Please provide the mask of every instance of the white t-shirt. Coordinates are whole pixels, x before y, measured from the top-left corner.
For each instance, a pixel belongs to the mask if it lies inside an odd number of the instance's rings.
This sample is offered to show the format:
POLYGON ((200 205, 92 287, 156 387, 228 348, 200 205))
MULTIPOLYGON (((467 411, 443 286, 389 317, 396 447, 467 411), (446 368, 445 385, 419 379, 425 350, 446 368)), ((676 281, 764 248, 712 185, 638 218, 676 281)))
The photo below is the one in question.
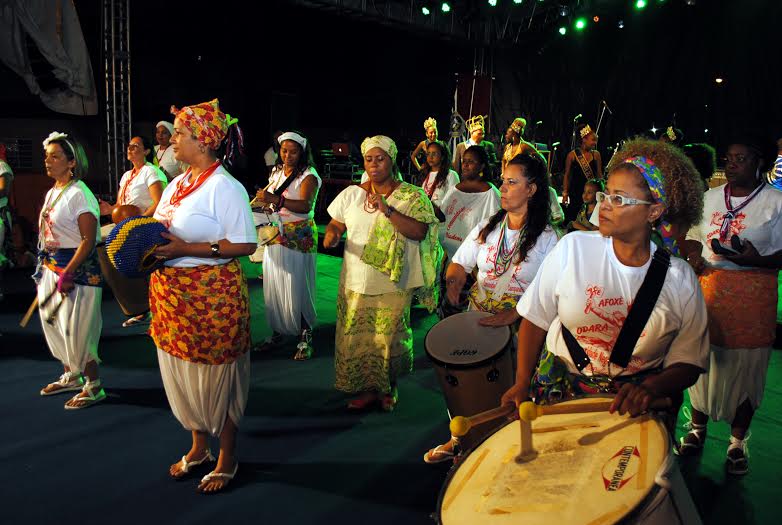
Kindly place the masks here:
MULTIPOLYGON (((321 179, 313 167, 308 168, 292 182, 284 191, 282 196, 286 199, 295 200, 300 200, 303 198, 301 188, 302 184, 307 177, 311 175, 316 179, 318 190, 321 186, 321 179)), ((284 207, 278 212, 283 223, 295 222, 314 218, 314 206, 308 214, 295 213, 284 207)), ((275 193, 276 188, 280 186, 285 180, 284 169, 281 167, 275 167, 270 176, 270 184, 266 190, 275 193)))
MULTIPOLYGON (((468 274, 478 265, 478 280, 482 287, 489 291, 494 291, 497 281, 497 277, 494 270, 497 254, 497 246, 501 230, 501 223, 488 235, 485 243, 479 244, 478 237, 481 230, 488 222, 488 219, 481 221, 469 234, 452 258, 452 262, 461 265, 468 274)), ((557 235, 551 227, 547 226, 538 238, 533 248, 529 251, 525 260, 514 266, 513 275, 510 283, 505 293, 521 296, 535 277, 544 259, 557 243, 557 235)), ((510 246, 518 240, 519 230, 508 230, 506 234, 506 244, 510 246)))
POLYGON ((150 194, 149 187, 160 181, 163 190, 167 186, 168 182, 164 173, 158 168, 151 163, 147 162, 131 180, 132 170, 127 171, 120 180, 117 204, 128 204, 138 206, 142 212, 152 205, 153 200, 150 194), (120 202, 124 195, 124 202, 120 202))
POLYGON ((77 248, 81 242, 81 235, 78 224, 78 217, 84 213, 92 213, 96 219, 96 243, 101 240, 100 229, 97 221, 100 215, 98 201, 83 181, 78 181, 69 186, 64 194, 58 198, 62 190, 53 187, 48 191, 44 200, 44 205, 39 216, 39 224, 42 224, 44 212, 56 202, 45 221, 41 232, 46 248, 51 251, 60 248, 68 249, 77 248))
POLYGON ((454 187, 444 196, 440 207, 446 219, 445 224, 441 226, 439 234, 441 244, 450 258, 454 254, 467 236, 479 222, 491 216, 500 209, 500 193, 493 185, 488 191, 477 193, 465 193, 454 187))
POLYGON ((549 191, 550 209, 551 215, 550 220, 552 224, 557 224, 564 219, 564 213, 560 205, 559 201, 559 197, 556 191, 553 187, 549 186, 549 191))
POLYGON ((273 147, 269 147, 264 154, 264 159, 265 165, 269 168, 273 168, 278 158, 278 154, 275 151, 273 147))
MULTIPOLYGON (((13 181, 14 177, 13 172, 9 164, 2 160, 0 160, 0 177, 5 176, 8 181, 13 181)), ((0 197, 0 208, 4 207, 8 204, 9 200, 9 196, 0 197)))
MULTIPOLYGON (((609 374, 608 361, 611 351, 631 305, 651 263, 651 257, 643 267, 626 267, 616 258, 611 237, 603 237, 597 232, 575 232, 565 235, 546 258, 538 274, 517 305, 518 314, 547 332, 546 343, 548 350, 565 360, 571 372, 577 373, 563 337, 561 327, 563 322, 590 358, 596 374, 609 374)), ((619 375, 630 375, 662 365, 667 367, 675 363, 688 363, 706 370, 709 357, 709 341, 707 327, 707 312, 700 286, 693 271, 685 261, 673 256, 660 295, 648 321, 636 345, 627 369, 619 375)), ((610 375, 618 376, 618 366, 611 365, 610 375)), ((589 375, 593 372, 588 365, 581 373, 589 375)), ((657 247, 650 242, 652 255, 657 247)))
MULTIPOLYGON (((746 207, 739 211, 736 217, 732 220, 728 237, 722 244, 730 248, 730 238, 737 234, 742 241, 749 240, 761 255, 770 255, 782 249, 782 192, 768 185, 765 186, 746 207)), ((734 270, 742 270, 753 269, 748 266, 740 266, 730 261, 723 256, 714 254, 711 245, 711 239, 715 238, 719 239, 719 231, 727 210, 724 200, 724 185, 709 190, 705 193, 703 218, 699 224, 692 227, 686 237, 703 243, 702 255, 709 265, 718 268, 734 270)), ((745 201, 747 197, 731 197, 731 206, 735 208, 745 201)))
POLYGON ((437 171, 430 172, 426 180, 423 181, 422 186, 427 195, 431 195, 431 200, 434 205, 440 207, 446 194, 460 182, 458 174, 450 169, 443 185, 436 188, 432 191, 432 186, 434 185, 436 177, 438 173, 437 171))
POLYGON ((174 154, 173 148, 169 145, 161 154, 159 145, 155 145, 154 149, 158 165, 163 171, 169 181, 172 180, 182 173, 188 168, 187 164, 176 160, 174 154))
MULTIPOLYGON (((190 243, 213 242, 225 239, 233 243, 257 243, 257 237, 250 208, 248 195, 243 186, 220 165, 195 192, 181 200, 178 207, 172 207, 170 201, 175 192, 179 182, 186 177, 187 173, 181 175, 172 181, 164 191, 154 217, 168 227, 170 233, 190 243)), ((166 266, 181 267, 193 267, 201 265, 217 265, 229 262, 230 258, 215 259, 211 258, 183 257, 166 261, 166 266)))

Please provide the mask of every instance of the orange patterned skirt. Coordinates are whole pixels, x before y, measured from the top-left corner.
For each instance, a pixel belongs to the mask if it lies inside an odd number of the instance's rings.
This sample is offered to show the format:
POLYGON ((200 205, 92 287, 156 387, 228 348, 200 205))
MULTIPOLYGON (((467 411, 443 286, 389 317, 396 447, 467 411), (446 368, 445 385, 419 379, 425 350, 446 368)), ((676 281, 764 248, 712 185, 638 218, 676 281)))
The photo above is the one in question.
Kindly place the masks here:
POLYGON ((770 347, 775 340, 777 300, 777 272, 766 270, 728 270, 709 268, 703 272, 699 278, 708 312, 710 343, 725 348, 753 348, 770 347))
POLYGON ((236 259, 227 264, 215 266, 204 265, 191 268, 163 267, 152 274, 149 287, 152 318, 149 332, 158 348, 175 357, 191 362, 215 365, 233 362, 250 348, 249 303, 247 284, 240 265, 236 259))

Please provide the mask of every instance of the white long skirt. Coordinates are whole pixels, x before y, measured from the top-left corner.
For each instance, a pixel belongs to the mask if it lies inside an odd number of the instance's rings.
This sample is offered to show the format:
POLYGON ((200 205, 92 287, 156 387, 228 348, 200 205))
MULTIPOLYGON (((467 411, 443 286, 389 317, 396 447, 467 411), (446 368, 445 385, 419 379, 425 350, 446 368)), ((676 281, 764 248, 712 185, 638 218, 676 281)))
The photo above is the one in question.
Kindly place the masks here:
MULTIPOLYGON (((74 372, 82 372, 89 361, 100 362, 98 355, 98 345, 102 327, 101 300, 103 291, 99 287, 77 285, 65 298, 56 292, 42 310, 39 306, 42 329, 49 348, 53 356, 74 372), (47 320, 61 299, 65 302, 57 310, 53 323, 49 324, 47 320)), ((43 303, 52 291, 56 290, 58 275, 45 267, 37 291, 39 304, 43 303)))
POLYGON ((760 406, 764 392, 768 367, 772 349, 767 347, 748 349, 729 349, 711 344, 709 368, 708 372, 701 375, 696 383, 688 390, 691 402, 694 409, 707 415, 714 421, 722 420, 732 422, 737 408, 747 399, 755 411, 760 406))
POLYGON ((184 428, 191 431, 205 432, 218 437, 222 431, 227 414, 238 428, 244 413, 248 397, 250 377, 250 359, 249 351, 232 363, 216 365, 189 362, 173 356, 158 348, 158 359, 166 395, 174 415, 184 428))
POLYGON ((315 305, 316 289, 316 253, 306 254, 276 244, 265 248, 263 259, 263 284, 266 318, 268 324, 275 332, 290 335, 298 335, 301 331, 301 322, 302 316, 311 328, 315 325, 317 318, 315 305))

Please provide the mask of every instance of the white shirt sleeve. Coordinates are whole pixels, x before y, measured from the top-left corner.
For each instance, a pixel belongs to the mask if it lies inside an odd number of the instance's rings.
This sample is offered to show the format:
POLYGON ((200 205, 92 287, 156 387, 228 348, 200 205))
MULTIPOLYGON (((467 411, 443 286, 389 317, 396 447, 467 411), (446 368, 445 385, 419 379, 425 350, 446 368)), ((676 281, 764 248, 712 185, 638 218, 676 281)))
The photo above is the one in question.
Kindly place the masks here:
POLYGON ((257 236, 249 203, 249 199, 245 189, 237 182, 230 186, 230 191, 226 192, 226 195, 221 195, 217 200, 217 210, 218 220, 225 230, 226 239, 233 243, 257 243, 257 236))
POLYGON ((701 288, 696 276, 690 268, 685 268, 685 282, 678 288, 683 291, 687 290, 691 293, 680 295, 682 324, 676 336, 671 343, 667 354, 664 359, 664 367, 666 368, 675 363, 685 363, 694 365, 706 371, 708 367, 710 350, 709 341, 707 311, 701 288))
POLYGON ((84 213, 91 213, 99 220, 99 211, 90 206, 84 192, 80 190, 72 192, 68 197, 68 208, 71 217, 77 218, 84 213))
POLYGON ((517 312, 523 317, 542 329, 547 330, 558 315, 558 309, 559 295, 557 286, 561 273, 567 262, 567 255, 568 235, 559 241, 544 259, 535 277, 522 296, 517 305, 517 312))
POLYGON ((160 169, 152 165, 148 165, 143 168, 144 170, 144 182, 145 186, 149 187, 153 185, 159 181, 164 189, 168 181, 165 176, 160 169))
POLYGON ((482 228, 487 224, 488 220, 483 220, 470 232, 452 257, 452 262, 458 264, 463 267, 466 273, 471 273, 477 264, 479 254, 481 245, 478 242, 478 237, 482 228))
POLYGON ((349 193, 352 189, 352 187, 348 187, 341 191, 328 207, 327 211, 332 218, 337 221, 344 224, 346 222, 345 213, 349 198, 349 193))

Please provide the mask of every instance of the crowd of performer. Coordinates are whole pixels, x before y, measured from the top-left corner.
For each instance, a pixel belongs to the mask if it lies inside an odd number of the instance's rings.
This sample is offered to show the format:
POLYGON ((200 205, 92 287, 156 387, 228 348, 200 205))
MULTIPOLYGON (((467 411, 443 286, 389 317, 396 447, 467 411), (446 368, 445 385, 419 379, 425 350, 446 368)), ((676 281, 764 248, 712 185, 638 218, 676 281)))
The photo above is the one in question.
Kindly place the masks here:
MULTIPOLYGON (((329 204, 323 248, 335 248, 344 240, 344 256, 336 299, 335 387, 349 395, 348 410, 394 409, 399 400, 399 378, 412 371, 414 352, 410 318, 413 301, 443 317, 468 309, 491 313, 479 322, 485 326, 511 326, 519 342, 516 383, 497 403, 519 403, 529 398, 543 404, 595 393, 616 395, 612 410, 636 416, 661 405, 669 422, 674 422, 687 389, 693 408, 687 434, 677 448, 681 455, 694 455, 704 448, 708 419, 731 423, 726 469, 731 475, 747 473, 749 425, 761 402, 776 324, 777 272, 782 263, 782 194, 764 180, 772 157, 754 138, 735 138, 726 149, 725 184, 709 190, 704 182, 714 172, 714 150, 704 145, 684 145, 681 131, 670 126, 660 137, 627 140, 604 169, 595 132, 587 123, 577 127, 579 143, 566 157, 561 200, 549 180, 547 160, 524 138, 525 118, 512 120, 499 161, 493 144, 485 140, 485 120, 479 115, 466 122, 470 137, 453 152, 439 139, 435 118, 424 120, 425 137, 410 154, 420 174, 420 186, 401 180, 396 142, 383 134, 366 138, 360 146, 365 172, 361 183, 346 187, 329 204), (500 170, 499 189, 488 174, 500 170)), ((126 326, 149 322, 165 390, 174 415, 192 437, 192 447, 170 469, 171 477, 183 478, 204 461, 217 463, 198 485, 202 492, 220 492, 237 473, 236 436, 248 398, 251 348, 265 353, 295 338, 294 359, 305 361, 313 356, 312 330, 317 326, 316 297, 318 232, 313 218, 321 182, 313 161, 311 143, 301 131, 275 133, 278 154, 266 185, 252 199, 228 170, 240 136, 235 121, 213 101, 172 110, 174 121, 156 124, 156 146, 143 136, 132 137, 126 153, 132 167, 121 179, 115 204, 97 200, 83 180, 88 167, 82 147, 69 134, 54 132, 44 140, 46 174, 55 182, 45 197, 39 220, 38 265, 34 276, 44 334, 51 353, 64 366, 62 375, 39 392, 44 396, 75 391, 65 409, 82 409, 106 399, 98 370, 102 281, 118 287, 100 268, 98 253, 113 224, 100 231, 100 217, 121 212, 114 222, 130 216, 152 217, 166 226, 165 243, 154 250, 162 266, 132 286, 148 298, 141 312, 126 310, 126 326), (238 259, 257 251, 259 215, 278 233, 263 242, 263 296, 270 337, 252 347, 248 287, 238 259), (210 435, 220 437, 216 459, 209 446, 210 435)), ((0 159, 1 245, 8 237, 7 198, 14 174, 0 159)), ((423 459, 430 463, 450 460, 458 451, 453 438, 429 450, 423 459)))

